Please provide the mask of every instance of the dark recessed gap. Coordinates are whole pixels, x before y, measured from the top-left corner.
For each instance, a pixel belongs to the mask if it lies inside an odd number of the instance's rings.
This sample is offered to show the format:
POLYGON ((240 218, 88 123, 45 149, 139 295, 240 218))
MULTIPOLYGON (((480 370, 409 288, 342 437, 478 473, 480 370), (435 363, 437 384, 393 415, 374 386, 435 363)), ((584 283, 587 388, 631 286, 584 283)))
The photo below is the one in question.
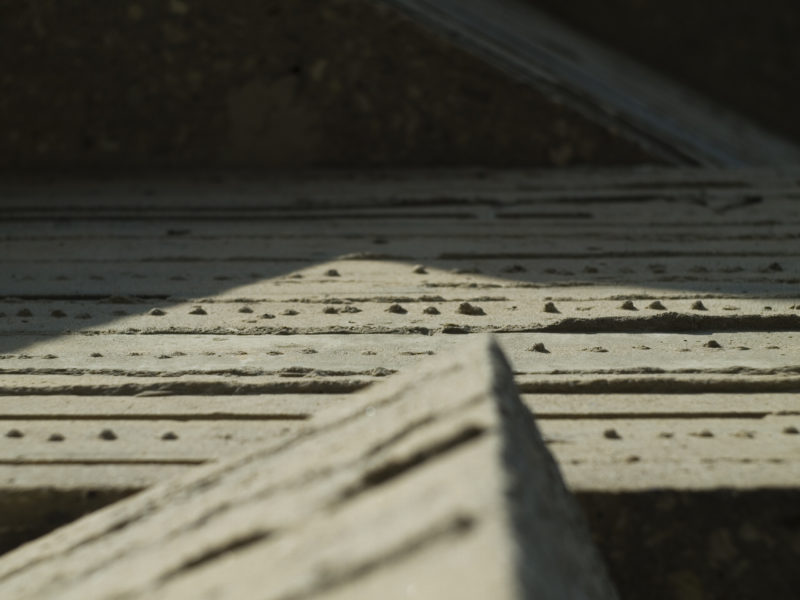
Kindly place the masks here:
POLYGON ((345 490, 340 497, 339 502, 349 500, 370 490, 405 475, 417 467, 432 460, 440 457, 462 446, 483 436, 487 429, 479 426, 470 425, 451 436, 424 447, 402 460, 391 460, 379 466, 366 471, 358 484, 345 490))

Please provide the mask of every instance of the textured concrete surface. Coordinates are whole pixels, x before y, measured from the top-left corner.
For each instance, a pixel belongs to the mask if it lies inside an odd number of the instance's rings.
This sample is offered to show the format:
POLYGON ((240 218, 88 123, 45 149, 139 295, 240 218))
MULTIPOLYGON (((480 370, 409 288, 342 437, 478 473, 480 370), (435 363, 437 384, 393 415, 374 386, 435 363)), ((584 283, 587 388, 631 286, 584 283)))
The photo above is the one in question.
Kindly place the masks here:
MULTIPOLYGON (((290 178, 198 177, 178 181, 3 183, 4 209, 0 230, 2 254, 0 315, 0 469, 4 548, 112 500, 227 455, 291 436, 297 429, 313 425, 321 409, 347 405, 349 394, 455 350, 477 333, 494 332, 507 352, 525 403, 532 408, 569 487, 579 494, 624 597, 641 597, 642 591, 625 573, 626 556, 646 556, 638 582, 670 599, 697 584, 712 598, 720 575, 739 564, 733 559, 700 560, 681 545, 684 538, 710 545, 758 496, 768 514, 731 542, 739 554, 755 553, 734 579, 748 590, 756 578, 792 582, 785 558, 795 556, 796 492, 800 466, 797 273, 798 173, 790 171, 641 171, 581 173, 509 172, 390 173, 355 176, 310 174, 300 182, 290 178), (651 510, 643 498, 677 503, 677 512, 651 510), (651 536, 613 535, 638 522, 651 536)), ((794 597, 776 583, 770 597, 794 597)))
POLYGON ((18 598, 182 598, 212 595, 230 598, 407 598, 580 598, 613 599, 617 596, 594 547, 577 504, 567 490, 532 418, 515 391, 512 373, 497 345, 487 337, 348 401, 347 405, 321 414, 315 425, 283 443, 272 443, 246 456, 201 470, 83 520, 0 560, 0 593, 18 598))

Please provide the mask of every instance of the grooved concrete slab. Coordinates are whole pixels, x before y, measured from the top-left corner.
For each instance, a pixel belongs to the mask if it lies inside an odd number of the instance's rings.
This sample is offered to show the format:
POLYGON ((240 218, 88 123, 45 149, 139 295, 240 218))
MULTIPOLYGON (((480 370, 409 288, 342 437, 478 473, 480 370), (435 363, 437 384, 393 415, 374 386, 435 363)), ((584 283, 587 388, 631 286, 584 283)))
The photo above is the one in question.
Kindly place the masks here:
POLYGON ((0 594, 21 598, 180 598, 204 596, 282 598, 375 598, 405 598, 410 593, 422 598, 613 598, 617 597, 591 542, 578 507, 565 488, 531 416, 515 392, 513 377, 497 345, 484 339, 471 347, 351 400, 349 405, 320 416, 315 427, 285 442, 276 442, 250 455, 197 472, 98 513, 0 559, 0 594))
POLYGON ((0 237, 0 494, 14 501, 0 508, 0 549, 23 522, 40 530, 49 505, 70 506, 70 517, 80 514, 77 498, 118 497, 204 464, 313 426, 321 409, 349 405, 350 394, 402 371, 413 371, 484 332, 494 332, 510 358, 526 404, 533 409, 572 490, 614 493, 660 489, 682 490, 796 488, 798 480, 800 310, 797 232, 800 171, 643 170, 573 173, 469 171, 277 178, 94 183, 60 182, 54 186, 0 185, 4 208, 0 237))

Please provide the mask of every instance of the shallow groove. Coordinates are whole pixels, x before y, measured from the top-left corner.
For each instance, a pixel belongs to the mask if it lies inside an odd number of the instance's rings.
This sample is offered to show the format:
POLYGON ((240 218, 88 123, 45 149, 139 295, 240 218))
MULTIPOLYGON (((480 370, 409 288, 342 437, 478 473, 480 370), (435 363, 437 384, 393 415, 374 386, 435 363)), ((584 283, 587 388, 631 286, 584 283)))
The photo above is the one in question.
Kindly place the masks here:
POLYGON ((159 466, 195 466, 207 463, 209 459, 25 459, 23 458, 14 460, 6 459, 0 459, 0 465, 5 466, 76 466, 80 465, 89 466, 127 466, 136 465, 159 466))
POLYGON ((715 412, 711 411, 699 412, 677 412, 663 411, 642 413, 622 411, 614 412, 569 412, 559 413, 555 412, 539 413, 534 410, 534 415, 537 421, 552 420, 651 420, 674 419, 684 420, 705 419, 745 419, 760 420, 772 415, 779 415, 783 413, 776 412, 715 412))
POLYGON ((188 560, 176 568, 166 572, 159 577, 159 581, 163 583, 184 574, 213 561, 227 554, 231 554, 263 541, 271 537, 275 532, 268 530, 252 532, 233 539, 208 549, 202 553, 188 560))
POLYGON ((371 559, 357 564, 323 572, 305 589, 280 596, 275 600, 306 600, 356 581, 382 568, 392 568, 405 559, 418 553, 435 544, 451 538, 461 537, 473 531, 480 522, 473 516, 459 513, 442 523, 430 525, 420 532, 394 547, 375 554, 371 559))
POLYGON ((339 502, 349 501, 349 500, 406 474, 416 468, 430 461, 438 458, 466 444, 482 437, 487 432, 484 427, 471 425, 446 438, 424 447, 418 450, 411 455, 401 460, 391 460, 377 467, 372 468, 363 474, 360 482, 356 486, 346 489, 340 497, 339 502))
POLYGON ((642 251, 610 252, 606 251, 571 253, 562 252, 554 253, 521 252, 517 253, 442 253, 436 257, 440 260, 498 260, 511 259, 522 260, 599 259, 654 258, 714 258, 718 257, 731 258, 764 257, 795 257, 800 255, 796 252, 719 252, 681 251, 661 250, 663 251, 642 251))
POLYGON ((726 316, 684 314, 674 312, 668 312, 644 317, 622 317, 566 318, 556 323, 539 327, 514 331, 525 332, 579 333, 638 333, 642 332, 677 333, 703 331, 742 331, 800 331, 800 315, 789 314, 777 315, 748 315, 726 316))
POLYGON ((354 380, 335 380, 287 379, 287 380, 258 383, 249 383, 244 381, 220 382, 175 382, 165 381, 152 384, 138 384, 133 382, 121 384, 86 384, 76 383, 43 387, 19 385, 5 385, 0 388, 0 396, 40 395, 44 396, 61 395, 84 396, 134 396, 147 393, 176 396, 189 395, 218 395, 222 396, 301 393, 314 394, 344 394, 360 390, 373 383, 370 379, 354 380))
POLYGON ((303 421, 311 419, 311 414, 262 414, 224 413, 161 413, 139 414, 88 414, 84 413, 74 414, 67 413, 63 414, 54 413, 42 414, 0 414, 0 421, 15 421, 19 420, 32 421, 155 421, 165 420, 185 422, 204 421, 220 422, 225 421, 303 421))
POLYGON ((533 381, 529 380, 518 382, 519 393, 544 394, 668 394, 739 393, 759 393, 800 392, 800 378, 769 379, 756 381, 747 379, 705 380, 690 380, 665 377, 643 379, 629 378, 614 380, 601 379, 587 380, 573 380, 555 381, 551 380, 533 381))

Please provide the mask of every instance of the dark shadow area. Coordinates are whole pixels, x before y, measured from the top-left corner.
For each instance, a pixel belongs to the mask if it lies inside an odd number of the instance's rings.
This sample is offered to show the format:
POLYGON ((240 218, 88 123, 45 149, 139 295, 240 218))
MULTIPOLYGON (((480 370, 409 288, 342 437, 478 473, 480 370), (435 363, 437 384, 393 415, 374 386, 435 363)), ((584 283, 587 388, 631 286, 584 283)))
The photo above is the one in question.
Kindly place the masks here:
MULTIPOLYGON (((771 489, 745 491, 688 491, 660 490, 622 493, 580 492, 576 496, 586 516, 591 531, 623 600, 693 598, 716 600, 773 598, 777 600, 793 600, 800 585, 800 573, 795 567, 800 557, 800 491, 771 489)), ((3 497, 2 512, 16 515, 20 527, 0 530, 0 554, 138 491, 61 492, 45 490, 3 497)))
POLYGON ((652 598, 656 600, 701 598, 711 600, 778 598, 788 600, 796 597, 800 584, 800 573, 796 567, 800 556, 800 490, 712 491, 657 491, 617 494, 598 492, 576 494, 589 521, 594 538, 604 557, 622 598, 627 599, 652 598))
POLYGON ((800 118, 796 109, 800 96, 800 46, 797 42, 797 33, 800 28, 800 6, 792 0, 769 0, 756 4, 745 1, 714 0, 699 2, 684 0, 666 3, 647 0, 612 0, 601 4, 590 0, 527 0, 536 7, 545 10, 585 34, 645 64, 667 76, 750 118, 776 133, 800 142, 800 118))
POLYGON ((467 165, 504 166, 630 165, 657 162, 639 147, 524 85, 512 80, 372 0, 327 1, 303 0, 241 0, 233 3, 216 0, 140 0, 122 3, 71 2, 68 6, 54 0, 11 0, 0 5, 0 170, 82 169, 127 171, 133 168, 255 167, 260 168, 467 165))
POLYGON ((50 532, 79 518, 140 491, 136 489, 124 490, 117 488, 106 489, 71 491, 48 489, 40 489, 21 491, 4 490, 0 497, 0 512, 3 516, 0 526, 0 555, 50 532))

